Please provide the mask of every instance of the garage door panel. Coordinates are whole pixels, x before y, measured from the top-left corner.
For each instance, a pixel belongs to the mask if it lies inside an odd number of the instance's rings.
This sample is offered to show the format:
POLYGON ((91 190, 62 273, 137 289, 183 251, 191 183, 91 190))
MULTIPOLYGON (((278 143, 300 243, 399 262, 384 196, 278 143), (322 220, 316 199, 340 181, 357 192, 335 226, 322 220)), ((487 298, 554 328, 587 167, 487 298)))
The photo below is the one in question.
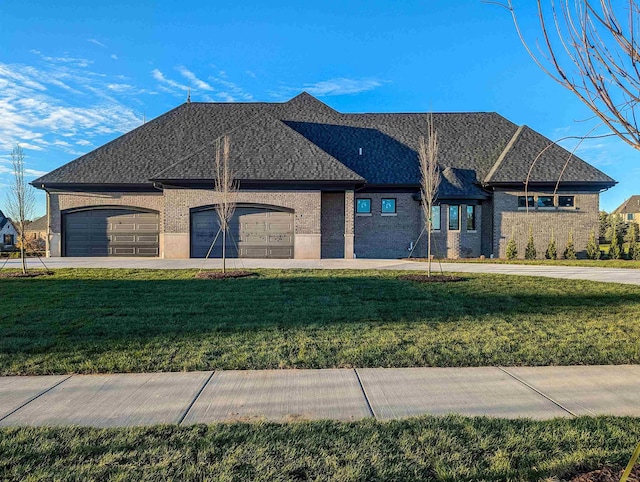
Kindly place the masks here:
POLYGON ((97 208, 88 210, 64 214, 64 228, 65 256, 159 256, 159 213, 139 212, 128 208, 116 209, 103 209, 97 208))
MULTIPOLYGON (((230 222, 230 234, 227 238, 227 257, 262 258, 293 258, 293 213, 277 211, 267 208, 238 206, 235 211, 234 216, 230 222)), ((191 221, 191 257, 205 257, 219 229, 218 218, 214 210, 192 212, 191 221)), ((216 258, 221 257, 222 236, 220 235, 210 255, 216 258)))

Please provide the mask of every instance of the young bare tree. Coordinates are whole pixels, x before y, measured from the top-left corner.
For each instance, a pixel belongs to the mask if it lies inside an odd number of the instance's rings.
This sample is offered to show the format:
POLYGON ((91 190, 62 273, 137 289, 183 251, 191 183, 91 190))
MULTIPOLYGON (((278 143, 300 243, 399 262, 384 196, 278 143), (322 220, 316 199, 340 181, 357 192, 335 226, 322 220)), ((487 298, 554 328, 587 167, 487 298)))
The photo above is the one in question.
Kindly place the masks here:
POLYGON ((424 221, 427 228, 427 275, 431 276, 432 255, 433 207, 437 199, 440 180, 440 173, 437 161, 438 151, 438 145, 437 132, 434 125, 432 115, 430 115, 428 125, 427 138, 420 136, 419 141, 419 155, 421 178, 421 188, 423 215, 424 221))
POLYGON ((229 228, 229 223, 235 211, 238 186, 233 171, 229 165, 230 141, 229 137, 225 135, 222 139, 218 139, 216 143, 215 166, 215 181, 214 188, 217 197, 216 210, 218 216, 222 237, 222 272, 226 274, 226 241, 229 228))
POLYGON ((35 197, 33 189, 27 182, 25 176, 25 156, 21 147, 17 144, 11 153, 11 164, 13 176, 13 183, 10 185, 7 197, 7 212, 13 223, 17 223, 23 275, 27 273, 25 256, 26 236, 25 230, 27 221, 31 219, 35 208, 35 197))
POLYGON ((520 27, 512 0, 485 0, 485 2, 505 7, 511 13, 517 33, 527 52, 541 69, 554 80, 572 92, 617 136, 636 149, 640 149, 640 133, 636 113, 640 100, 640 45, 638 37, 640 25, 640 4, 634 0, 614 4, 609 0, 550 0, 548 8, 543 8, 543 0, 536 0, 542 40, 535 52, 531 47, 520 27))

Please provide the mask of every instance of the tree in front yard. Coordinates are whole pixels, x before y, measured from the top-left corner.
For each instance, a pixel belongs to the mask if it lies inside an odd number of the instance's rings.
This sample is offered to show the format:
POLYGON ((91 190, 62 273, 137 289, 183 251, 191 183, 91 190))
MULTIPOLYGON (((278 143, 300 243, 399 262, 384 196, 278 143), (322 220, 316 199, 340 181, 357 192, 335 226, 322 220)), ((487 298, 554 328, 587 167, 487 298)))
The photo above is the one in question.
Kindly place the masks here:
POLYGON ((587 256, 589 259, 596 260, 600 258, 600 251, 595 235, 595 230, 592 230, 590 234, 586 249, 587 256))
POLYGON ((233 172, 229 165, 230 142, 229 137, 225 135, 223 138, 216 141, 215 169, 215 180, 214 189, 217 195, 217 202, 215 206, 219 222, 222 235, 222 272, 226 274, 226 242, 229 231, 229 224, 235 211, 236 203, 236 196, 238 189, 238 185, 233 172))
POLYGON ((440 172, 437 161, 438 151, 438 145, 437 132, 434 127, 433 116, 430 116, 428 125, 427 138, 420 136, 419 141, 419 156, 421 179, 422 208, 425 225, 427 228, 427 241, 428 245, 427 256, 427 276, 431 276, 432 253, 433 211, 433 207, 437 198, 440 181, 440 172))
POLYGON ((570 260, 574 260, 577 259, 577 254, 575 250, 574 242, 573 237, 573 232, 570 228, 566 247, 563 254, 564 259, 570 260))
POLYGON ((529 236, 527 245, 525 251, 525 259, 531 260, 535 260, 537 256, 537 254, 534 242, 532 231, 532 227, 530 224, 529 229, 529 236))
POLYGON ((516 244, 515 237, 513 229, 511 235, 506 248, 506 256, 508 260, 513 260, 517 259, 518 255, 517 242, 516 244))
POLYGON ((555 238, 553 229, 552 228, 551 235, 547 249, 545 253, 545 258, 554 260, 557 259, 557 250, 555 238))
POLYGON ((27 272, 25 256, 26 237, 25 228, 28 220, 32 218, 33 212, 35 208, 35 198, 33 189, 27 182, 25 176, 25 156, 21 147, 18 144, 12 151, 10 155, 11 168, 13 176, 13 183, 9 186, 9 190, 7 198, 7 212, 13 223, 17 224, 19 241, 22 270, 23 274, 27 272))
POLYGON ((631 222, 629 224, 629 228, 627 234, 628 247, 628 251, 629 259, 636 260, 640 260, 640 243, 638 243, 638 228, 637 223, 631 222))

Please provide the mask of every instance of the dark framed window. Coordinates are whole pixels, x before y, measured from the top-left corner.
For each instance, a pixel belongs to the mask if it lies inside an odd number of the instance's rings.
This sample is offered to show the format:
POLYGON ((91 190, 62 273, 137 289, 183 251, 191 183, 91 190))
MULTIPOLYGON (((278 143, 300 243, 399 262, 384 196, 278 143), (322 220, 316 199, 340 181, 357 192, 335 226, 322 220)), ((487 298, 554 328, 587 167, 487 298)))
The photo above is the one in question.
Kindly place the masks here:
POLYGON ((449 223, 448 221, 449 230, 454 231, 459 230, 460 228, 459 209, 459 205, 449 205, 449 223))
POLYGON ((434 205, 431 209, 431 219, 432 229, 435 230, 441 230, 441 206, 439 205, 434 205))
POLYGON ((627 221, 633 221, 634 217, 633 213, 628 213, 627 216, 627 221))
POLYGON ((356 199, 356 213, 364 214, 371 213, 371 199, 367 198, 356 199))
POLYGON ((466 222, 466 227, 467 231, 475 231, 476 229, 476 206, 472 205, 467 205, 466 211, 467 215, 466 222))
POLYGON ((558 196, 558 206, 561 207, 574 207, 575 205, 575 200, 574 196, 558 196))
POLYGON ((518 207, 521 208, 529 207, 533 208, 534 206, 534 197, 532 196, 526 196, 527 201, 525 205, 525 196, 519 196, 518 199, 518 207))
POLYGON ((5 234, 4 237, 4 242, 3 244, 7 246, 13 246, 14 244, 14 235, 12 234, 5 234))
POLYGON ((543 208, 554 207, 554 197, 552 196, 538 196, 538 200, 537 205, 539 208, 543 208))
POLYGON ((396 199, 394 198, 385 198, 381 200, 381 213, 385 214, 389 214, 396 213, 396 199))

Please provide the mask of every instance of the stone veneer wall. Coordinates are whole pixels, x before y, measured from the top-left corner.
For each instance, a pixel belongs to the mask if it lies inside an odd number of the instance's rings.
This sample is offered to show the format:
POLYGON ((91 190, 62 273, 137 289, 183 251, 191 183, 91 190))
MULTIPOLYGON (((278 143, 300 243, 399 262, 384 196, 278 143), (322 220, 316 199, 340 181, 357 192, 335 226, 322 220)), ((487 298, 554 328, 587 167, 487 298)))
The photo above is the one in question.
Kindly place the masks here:
MULTIPOLYGON (((524 191, 494 191, 493 202, 494 206, 493 223, 493 251, 495 256, 502 258, 506 257, 506 247, 513 231, 518 248, 518 257, 523 259, 528 239, 528 230, 531 225, 538 258, 543 258, 553 229, 559 258, 566 247, 569 231, 573 231, 574 244, 579 256, 584 257, 587 243, 591 231, 595 230, 597 240, 599 223, 599 193, 587 192, 573 192, 563 191, 558 195, 575 195, 575 208, 545 209, 541 210, 518 208, 518 196, 524 196, 524 191)), ((545 195, 552 195, 547 192, 529 191, 528 196, 545 195)))

